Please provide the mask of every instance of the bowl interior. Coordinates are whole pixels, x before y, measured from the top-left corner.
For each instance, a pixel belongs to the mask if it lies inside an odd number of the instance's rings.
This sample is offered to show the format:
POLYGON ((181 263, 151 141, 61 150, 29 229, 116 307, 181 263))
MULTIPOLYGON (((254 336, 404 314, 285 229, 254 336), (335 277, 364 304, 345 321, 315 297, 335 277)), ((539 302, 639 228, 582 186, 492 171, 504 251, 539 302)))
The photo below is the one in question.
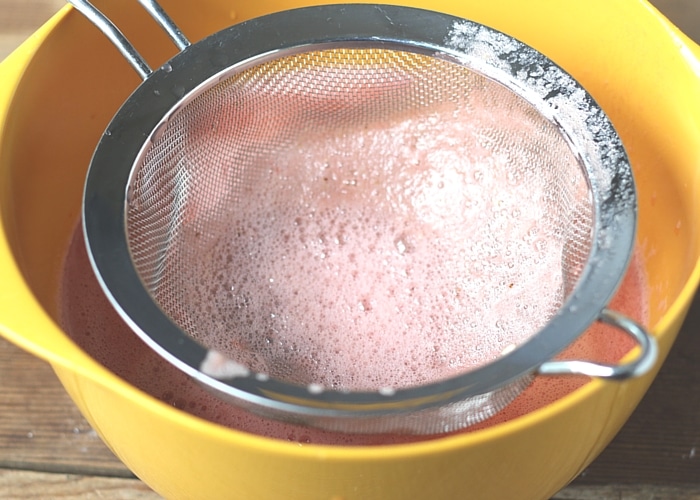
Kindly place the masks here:
MULTIPOLYGON (((561 24, 557 30, 551 30, 552 17, 540 15, 547 3, 543 0, 522 7, 523 2, 509 1, 509 14, 484 2, 443 2, 431 7, 493 26, 525 41, 555 60, 582 82, 612 119, 630 155, 638 187, 639 209, 638 243, 648 277, 651 325, 667 352, 694 291, 698 276, 698 215, 696 194, 700 184, 695 163, 700 146, 700 91, 687 54, 678 54, 678 35, 641 2, 628 2, 632 7, 608 6, 601 0, 593 7, 570 6, 577 12, 550 12, 561 24), (614 25, 630 13, 640 22, 614 25), (645 33, 649 38, 641 47, 637 40, 645 33)), ((20 273, 15 285, 26 287, 26 313, 57 319, 58 284, 64 253, 79 215, 84 176, 94 148, 112 115, 140 81, 104 37, 76 13, 64 14, 30 59, 8 104, 0 145, 0 215, 10 252, 0 264, 20 273)), ((270 0, 243 3, 233 11, 225 0, 202 0, 194 10, 188 1, 172 0, 161 2, 192 40, 197 40, 228 25, 260 14, 303 5, 270 0)), ((155 65, 165 62, 176 50, 138 6, 98 2, 155 65)), ((86 355, 74 346, 62 342, 63 333, 52 325, 48 329, 24 328, 20 334, 28 347, 56 341, 63 351, 53 348, 52 361, 78 366, 89 363, 86 355)), ((136 397, 144 397, 108 373, 98 375, 136 397)), ((19 331, 11 319, 0 318, 10 330, 19 331)), ((571 394, 562 405, 572 404, 582 394, 571 394)))

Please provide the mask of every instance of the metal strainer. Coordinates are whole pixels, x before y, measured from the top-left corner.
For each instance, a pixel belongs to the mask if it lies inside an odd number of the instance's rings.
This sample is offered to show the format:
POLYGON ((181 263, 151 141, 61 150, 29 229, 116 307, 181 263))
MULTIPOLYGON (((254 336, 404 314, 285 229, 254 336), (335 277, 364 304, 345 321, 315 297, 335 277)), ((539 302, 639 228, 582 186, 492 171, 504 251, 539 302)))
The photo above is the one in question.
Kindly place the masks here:
POLYGON ((155 2, 140 1, 171 36, 182 51, 156 71, 152 71, 118 31, 86 1, 71 1, 117 45, 144 80, 111 121, 93 157, 85 187, 83 222, 91 261, 108 298, 136 333, 159 354, 225 400, 270 418, 346 432, 400 432, 431 434, 452 431, 483 420, 506 406, 538 374, 579 374, 609 378, 636 376, 651 368, 656 357, 655 341, 632 321, 606 308, 626 269, 633 248, 637 198, 628 159, 611 124, 592 98, 566 73, 538 52, 506 35, 476 23, 435 12, 385 5, 333 5, 293 10, 243 22, 191 45, 155 2), (549 361, 598 320, 617 326, 636 339, 642 349, 633 361, 616 367, 581 361, 549 361), (492 345, 476 363, 465 363, 460 341, 481 333, 492 345), (535 307, 528 279, 540 286, 543 278, 522 271, 536 265, 548 272, 545 306, 535 307), (362 379, 350 368, 372 357, 379 369, 362 379), (405 359, 398 355, 404 333, 417 348, 405 359), (363 344, 368 337, 397 336, 393 345, 363 344), (473 293, 474 284, 491 291, 487 298, 473 293), (454 277, 431 289, 448 272, 454 277))

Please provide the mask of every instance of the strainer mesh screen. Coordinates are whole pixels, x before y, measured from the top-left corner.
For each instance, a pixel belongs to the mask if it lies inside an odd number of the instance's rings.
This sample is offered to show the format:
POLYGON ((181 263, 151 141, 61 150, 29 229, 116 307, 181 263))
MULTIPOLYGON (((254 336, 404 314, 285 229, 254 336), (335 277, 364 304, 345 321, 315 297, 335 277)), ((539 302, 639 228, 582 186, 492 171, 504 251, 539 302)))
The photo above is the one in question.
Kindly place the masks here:
POLYGON ((467 371, 492 360, 534 334, 556 312, 574 286, 587 259, 591 243, 592 207, 586 174, 559 130, 526 101, 503 86, 455 62, 398 50, 352 48, 323 50, 286 56, 228 75, 181 106, 148 144, 133 171, 128 194, 127 237, 138 273, 158 304, 187 334, 253 369, 290 382, 356 390, 419 385, 467 371))

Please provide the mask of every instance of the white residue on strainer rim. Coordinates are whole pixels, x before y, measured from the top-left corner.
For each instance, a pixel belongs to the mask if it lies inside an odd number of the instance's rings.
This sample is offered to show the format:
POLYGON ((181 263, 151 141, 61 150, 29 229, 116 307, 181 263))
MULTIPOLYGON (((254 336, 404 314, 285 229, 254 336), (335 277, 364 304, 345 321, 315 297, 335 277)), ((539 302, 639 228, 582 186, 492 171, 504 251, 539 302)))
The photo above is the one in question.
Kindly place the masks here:
MULTIPOLYGON (((462 20, 454 23, 445 41, 446 47, 454 51, 453 55, 465 65, 504 85, 531 103, 545 116, 557 124, 575 152, 586 162, 589 177, 594 177, 593 187, 596 198, 608 192, 614 177, 626 184, 632 181, 621 174, 627 169, 627 163, 624 159, 625 154, 616 133, 607 117, 588 93, 569 75, 547 57, 528 46, 505 34, 466 20, 462 20)), ((621 199, 615 202, 625 203, 630 200, 621 199)))

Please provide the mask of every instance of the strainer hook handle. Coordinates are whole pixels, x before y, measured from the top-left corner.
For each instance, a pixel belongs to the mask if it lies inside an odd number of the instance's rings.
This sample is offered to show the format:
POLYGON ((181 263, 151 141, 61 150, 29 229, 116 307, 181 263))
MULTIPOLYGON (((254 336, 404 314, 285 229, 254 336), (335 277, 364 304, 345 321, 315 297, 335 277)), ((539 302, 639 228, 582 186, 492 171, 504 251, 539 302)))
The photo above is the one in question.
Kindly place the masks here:
POLYGON ((584 375, 596 378, 619 380, 640 376, 648 372, 654 365, 658 356, 658 348, 655 338, 636 322, 621 313, 606 308, 601 311, 599 321, 618 328, 633 338, 638 344, 640 348, 638 355, 631 361, 617 365, 611 365, 579 360, 548 361, 540 365, 536 372, 540 375, 584 375))
MULTIPOLYGON (((144 81, 153 71, 145 60, 117 27, 106 16, 87 0, 68 0, 66 1, 82 14, 110 40, 144 81)), ((141 5, 151 16, 168 34, 180 51, 184 50, 190 43, 177 26, 158 3, 154 0, 138 0, 141 5)))

